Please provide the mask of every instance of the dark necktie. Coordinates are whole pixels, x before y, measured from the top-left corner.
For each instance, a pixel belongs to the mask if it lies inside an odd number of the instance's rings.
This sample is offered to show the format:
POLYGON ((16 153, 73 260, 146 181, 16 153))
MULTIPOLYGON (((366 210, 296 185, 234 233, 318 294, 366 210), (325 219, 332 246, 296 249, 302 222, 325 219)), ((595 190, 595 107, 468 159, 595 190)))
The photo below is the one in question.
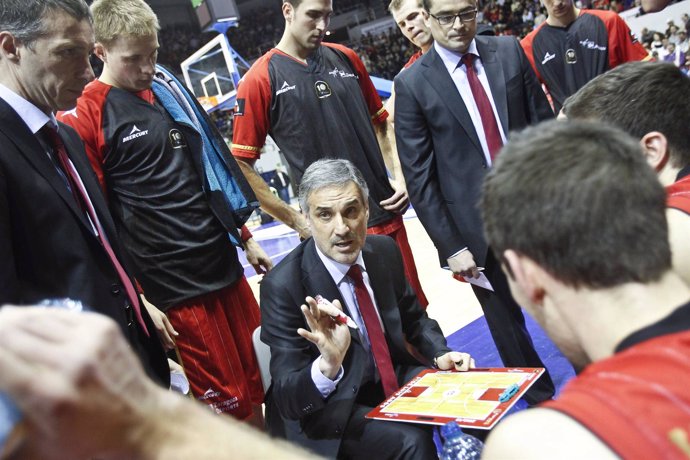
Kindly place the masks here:
POLYGON ((48 124, 41 130, 47 136, 54 153, 57 157, 59 164, 67 180, 78 205, 87 212, 97 231, 99 240, 106 251, 113 266, 115 268, 127 294, 130 303, 135 312, 137 319, 147 336, 149 335, 147 328, 141 313, 141 308, 138 295, 130 279, 114 253, 110 245, 87 193, 76 172, 71 165, 63 142, 58 134, 56 129, 48 124))
POLYGON ((475 55, 468 53, 463 56, 461 61, 466 67, 468 81, 476 104, 479 111, 481 120, 492 163, 503 144, 499 128, 489 99, 484 88, 479 79, 474 66, 474 61, 475 55))
POLYGON ((368 334, 373 356, 380 375, 384 393, 386 398, 398 390, 399 386, 397 380, 393 367, 389 351, 381 324, 370 295, 364 283, 361 268, 356 264, 351 266, 347 274, 353 281, 357 303, 368 334))

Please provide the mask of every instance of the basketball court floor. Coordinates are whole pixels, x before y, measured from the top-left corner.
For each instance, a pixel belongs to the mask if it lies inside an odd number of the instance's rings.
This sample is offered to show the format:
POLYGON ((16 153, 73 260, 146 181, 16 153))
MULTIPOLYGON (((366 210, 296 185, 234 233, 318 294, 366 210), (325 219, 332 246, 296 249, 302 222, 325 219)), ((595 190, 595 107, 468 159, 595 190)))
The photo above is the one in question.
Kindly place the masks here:
MULTIPOLYGON (((422 286, 430 303, 427 309, 429 316, 437 321, 448 340, 449 346, 456 350, 470 353, 474 357, 477 367, 503 367, 502 363, 490 335, 479 304, 476 299, 469 284, 456 281, 447 270, 440 268, 436 250, 412 208, 403 216, 409 240, 415 259, 422 286)), ((295 231, 281 223, 274 223, 263 225, 248 223, 255 238, 276 264, 300 242, 295 231)), ((572 367, 540 328, 531 318, 527 317, 528 326, 537 350, 556 384, 558 391, 574 374, 572 367)), ((259 297, 259 283, 261 278, 246 261, 243 252, 239 251, 240 258, 243 264, 247 278, 258 300, 259 297)), ((527 406, 522 401, 514 409, 519 410, 527 406)))

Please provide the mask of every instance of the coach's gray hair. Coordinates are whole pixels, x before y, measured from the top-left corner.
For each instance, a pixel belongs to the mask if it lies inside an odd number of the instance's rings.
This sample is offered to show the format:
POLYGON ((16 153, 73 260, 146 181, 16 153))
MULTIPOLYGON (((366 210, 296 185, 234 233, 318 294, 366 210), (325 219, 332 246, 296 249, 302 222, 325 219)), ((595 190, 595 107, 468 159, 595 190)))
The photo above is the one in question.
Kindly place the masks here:
POLYGON ((92 23, 92 18, 88 6, 84 0, 0 0, 0 31, 5 31, 10 33, 19 41, 31 49, 34 41, 46 33, 44 20, 48 12, 63 11, 78 20, 88 19, 92 23))
POLYGON ((301 208, 304 213, 308 213, 309 209, 307 201, 311 193, 316 190, 329 187, 342 187, 346 185, 350 182, 354 182, 358 187, 362 195, 363 202, 368 204, 369 189, 361 173, 350 161, 342 159, 321 159, 311 164, 306 170, 301 180, 299 188, 299 201, 301 208))

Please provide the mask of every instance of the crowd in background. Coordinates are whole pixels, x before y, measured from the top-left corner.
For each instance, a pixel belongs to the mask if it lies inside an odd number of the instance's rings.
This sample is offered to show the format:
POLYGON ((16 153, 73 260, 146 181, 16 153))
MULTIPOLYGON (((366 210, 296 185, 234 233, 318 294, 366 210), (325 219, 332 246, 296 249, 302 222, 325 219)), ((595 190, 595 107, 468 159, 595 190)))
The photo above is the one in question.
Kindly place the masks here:
MULTIPOLYGON (((415 51, 396 26, 376 34, 366 34, 357 40, 343 43, 358 53, 370 74, 382 78, 392 79, 415 51)), ((257 9, 242 16, 239 26, 231 28, 226 32, 231 46, 250 63, 277 44, 282 34, 284 22, 278 3, 274 7, 257 9)), ((511 35, 521 38, 546 19, 546 11, 538 0, 479 0, 478 22, 492 26, 496 35, 511 35)), ((688 40, 686 32, 690 24, 685 14, 683 21, 677 24, 670 21, 665 31, 655 31, 643 30, 640 39, 655 58, 675 62, 678 66, 687 71, 688 40)), ((188 27, 177 26, 163 29, 160 34, 161 49, 158 61, 178 72, 180 63, 213 37, 215 33, 198 33, 188 27)), ((577 0, 578 7, 612 10, 618 12, 640 5, 640 0, 577 0)), ((350 10, 358 6, 372 10, 376 1, 380 1, 387 5, 387 0, 338 0, 334 5, 336 13, 350 10)))

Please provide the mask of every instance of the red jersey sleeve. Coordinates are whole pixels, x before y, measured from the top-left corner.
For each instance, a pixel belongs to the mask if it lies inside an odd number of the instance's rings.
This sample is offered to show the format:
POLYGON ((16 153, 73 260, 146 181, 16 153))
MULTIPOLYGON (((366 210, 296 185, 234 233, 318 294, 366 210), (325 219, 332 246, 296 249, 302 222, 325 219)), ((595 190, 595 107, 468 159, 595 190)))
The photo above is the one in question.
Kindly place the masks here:
POLYGON ((615 13, 611 13, 608 18, 607 23, 607 28, 609 36, 609 67, 613 68, 626 62, 648 60, 652 58, 629 28, 623 19, 615 13))
POLYGON ((535 64, 532 46, 534 38, 535 38, 539 30, 543 27, 545 23, 541 23, 536 29, 531 32, 520 41, 520 44, 538 79, 542 84, 545 84, 535 64))
POLYGON ((358 75, 358 81, 368 107, 369 112, 373 123, 378 124, 383 123, 388 117, 388 113, 385 109, 382 102, 366 69, 363 63, 357 54, 351 49, 341 45, 332 43, 323 43, 344 53, 350 61, 358 75))
POLYGON ((102 106, 110 87, 101 83, 96 80, 88 85, 78 100, 76 108, 69 111, 59 112, 56 116, 59 120, 75 129, 82 140, 89 160, 104 193, 107 198, 107 192, 103 169, 104 153, 107 148, 102 128, 102 106))
POLYGON ((254 160, 259 158, 261 149, 264 145, 270 126, 271 85, 268 70, 268 66, 272 52, 269 52, 259 59, 244 76, 239 83, 233 121, 233 128, 232 153, 236 157, 254 160))

